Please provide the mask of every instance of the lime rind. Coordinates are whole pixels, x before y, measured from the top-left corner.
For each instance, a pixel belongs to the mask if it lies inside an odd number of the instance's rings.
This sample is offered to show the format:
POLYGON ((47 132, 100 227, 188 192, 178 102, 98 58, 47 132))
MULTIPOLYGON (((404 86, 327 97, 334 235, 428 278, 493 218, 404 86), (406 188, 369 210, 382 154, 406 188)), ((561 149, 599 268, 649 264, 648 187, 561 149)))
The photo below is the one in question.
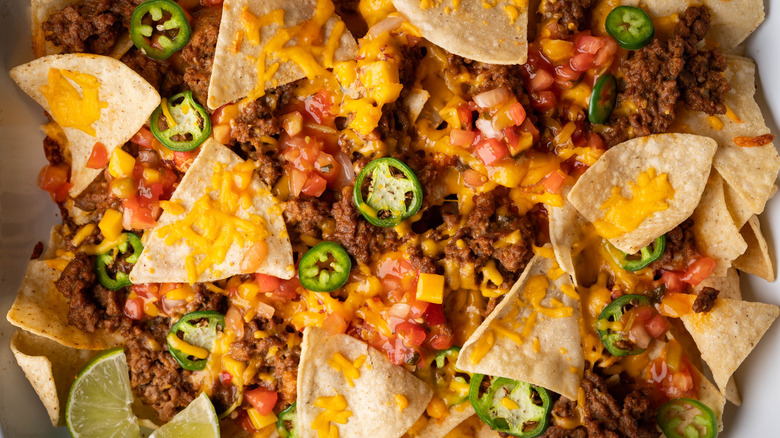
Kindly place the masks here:
POLYGON ((66 407, 66 423, 73 437, 88 437, 92 438, 113 437, 140 437, 140 429, 136 418, 131 409, 133 399, 129 379, 129 373, 124 352, 121 347, 103 352, 91 359, 79 373, 70 389, 66 407))
POLYGON ((205 393, 201 393, 198 397, 189 404, 185 409, 174 416, 173 419, 155 431, 149 438, 177 438, 181 437, 218 438, 220 437, 218 418, 214 407, 209 398, 205 393))

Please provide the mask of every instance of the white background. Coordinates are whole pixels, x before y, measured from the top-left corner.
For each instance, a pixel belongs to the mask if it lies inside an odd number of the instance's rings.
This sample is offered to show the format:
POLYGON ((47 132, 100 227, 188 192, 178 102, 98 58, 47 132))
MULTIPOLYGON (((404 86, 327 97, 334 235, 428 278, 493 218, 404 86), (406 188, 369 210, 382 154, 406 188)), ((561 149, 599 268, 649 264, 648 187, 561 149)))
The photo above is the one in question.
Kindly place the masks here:
MULTIPOLYGON (((37 174, 45 162, 42 146, 43 135, 36 128, 45 121, 39 106, 17 89, 7 74, 8 69, 32 60, 29 17, 29 0, 0 0, 0 317, 0 433, 0 438, 43 437, 68 436, 67 429, 52 429, 45 410, 14 360, 9 344, 13 329, 3 317, 11 305, 35 242, 47 240, 50 227, 59 220, 55 207, 48 195, 36 187, 37 174)), ((780 323, 775 323, 736 374, 744 400, 742 407, 728 406, 724 419, 725 429, 721 437, 780 436, 780 323)), ((780 22, 780 3, 766 0, 767 19, 748 41, 747 54, 758 62, 759 73, 757 99, 765 112, 766 121, 773 133, 780 134, 780 22)), ((743 277, 744 299, 780 304, 780 283, 770 284, 760 279, 743 277)), ((762 227, 770 242, 772 255, 780 240, 780 200, 770 200, 767 214, 762 217, 762 227)))

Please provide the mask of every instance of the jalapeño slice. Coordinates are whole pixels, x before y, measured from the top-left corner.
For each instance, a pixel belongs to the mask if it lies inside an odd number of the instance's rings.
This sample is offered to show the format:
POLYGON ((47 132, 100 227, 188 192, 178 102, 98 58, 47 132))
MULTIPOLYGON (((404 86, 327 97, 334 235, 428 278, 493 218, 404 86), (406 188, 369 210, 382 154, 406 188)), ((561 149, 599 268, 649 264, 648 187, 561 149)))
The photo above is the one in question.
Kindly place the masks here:
POLYGON ((598 124, 603 124, 608 120, 615 106, 617 98, 617 82, 614 76, 610 74, 605 74, 598 79, 593 88, 590 98, 588 113, 588 117, 591 123, 598 124))
POLYGON ((469 374, 460 372, 455 366, 461 347, 453 346, 446 350, 443 350, 437 353, 430 366, 433 374, 433 381, 436 394, 445 401, 448 406, 454 406, 465 402, 469 398, 470 382, 469 374))
POLYGON ((207 364, 209 354, 213 349, 218 333, 225 325, 225 316, 215 311, 197 311, 185 315, 173 325, 166 338, 169 351, 180 365, 187 370, 195 371, 204 369, 207 364))
POLYGON ((305 253, 300 261, 298 271, 300 284, 306 289, 317 292, 329 292, 341 288, 347 281, 351 268, 351 260, 345 249, 337 243, 325 241, 318 244, 305 253))
POLYGON ((208 113, 193 99, 192 92, 188 90, 178 94, 168 99, 163 99, 160 105, 152 114, 150 118, 150 129, 154 136, 168 149, 181 152, 193 150, 205 141, 211 133, 211 122, 208 113), (164 117, 165 127, 161 127, 161 117, 164 117))
POLYGON ((623 259, 622 268, 629 271, 637 271, 643 269, 661 257, 664 253, 666 240, 665 235, 656 238, 652 245, 653 247, 652 252, 649 245, 640 250, 640 259, 629 259, 627 254, 623 253, 623 259))
POLYGON ((616 41, 620 47, 629 50, 636 50, 648 45, 654 36, 654 26, 652 21, 646 12, 641 8, 629 6, 618 6, 611 11, 606 18, 605 25, 607 31, 616 41))
POLYGON ((492 377, 479 374, 474 374, 471 381, 469 399, 480 419, 494 430, 518 437, 529 438, 539 436, 547 429, 552 405, 549 393, 546 389, 523 382, 501 377, 492 377), (485 392, 481 389, 485 377, 491 378, 490 385, 485 392))
POLYGON ((601 339, 603 344, 610 354, 617 357, 640 354, 645 350, 640 348, 632 349, 621 348, 621 343, 630 343, 623 333, 616 332, 612 329, 608 327, 610 323, 620 321, 623 316, 625 307, 632 306, 650 305, 649 299, 642 295, 633 295, 624 295, 616 299, 603 310, 598 319, 597 324, 597 330, 601 339))
POLYGON ((384 157, 372 161, 364 167, 358 176, 353 191, 353 196, 355 204, 365 219, 373 225, 383 227, 391 227, 397 225, 405 219, 414 215, 421 208, 423 195, 421 186, 415 174, 408 166, 398 159, 390 157, 384 157), (364 201, 364 182, 368 183, 367 195, 364 201))
POLYGON ((713 411, 706 405, 696 400, 685 398, 681 398, 672 400, 661 406, 656 417, 657 423, 667 438, 713 438, 717 436, 717 422, 713 411))
POLYGON ((297 415, 296 404, 295 401, 292 405, 280 412, 277 418, 276 427, 278 433, 281 438, 298 438, 297 421, 297 415))
POLYGON ((117 270, 113 279, 109 273, 109 267, 113 265, 123 255, 128 254, 128 250, 132 247, 132 254, 125 258, 125 262, 135 264, 138 260, 143 249, 143 245, 139 237, 132 233, 123 233, 121 243, 104 253, 97 256, 95 268, 98 280, 101 285, 111 290, 118 290, 124 287, 132 285, 128 273, 117 270))
POLYGON ((185 46, 191 37, 191 28, 184 11, 178 4, 169 0, 149 0, 136 7, 131 17, 130 30, 131 39, 136 47, 151 58, 162 60, 166 59, 185 46))

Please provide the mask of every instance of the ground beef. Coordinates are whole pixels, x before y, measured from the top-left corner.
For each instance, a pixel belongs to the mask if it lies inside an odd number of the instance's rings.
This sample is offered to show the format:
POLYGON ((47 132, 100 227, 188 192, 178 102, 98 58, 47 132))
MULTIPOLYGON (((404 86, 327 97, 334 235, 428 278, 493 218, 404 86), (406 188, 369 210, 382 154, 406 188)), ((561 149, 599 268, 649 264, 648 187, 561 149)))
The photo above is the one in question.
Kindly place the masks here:
POLYGON ((705 313, 710 311, 713 307, 718 296, 720 292, 719 290, 709 287, 704 287, 698 294, 692 306, 692 310, 697 313, 705 313))
POLYGON ((358 262, 369 263, 371 254, 380 254, 396 250, 400 242, 397 234, 393 228, 385 228, 377 227, 367 222, 358 211, 354 204, 352 195, 353 185, 343 187, 341 200, 333 204, 331 213, 336 222, 335 231, 332 236, 325 236, 341 244, 358 262))
POLYGON ((541 3, 540 11, 545 21, 549 19, 557 19, 558 29, 558 33, 563 40, 580 29, 588 23, 589 9, 597 3, 596 0, 546 0, 541 3))
POLYGON ((35 245, 31 254, 30 259, 31 260, 35 260, 41 257, 42 254, 44 249, 44 245, 42 241, 38 241, 35 245))
POLYGON ((43 140, 43 145, 44 153, 46 158, 49 163, 55 165, 60 164, 64 162, 62 147, 57 141, 48 136, 43 140))
POLYGON ((416 245, 410 245, 407 249, 407 255, 409 256, 409 260, 415 270, 424 273, 429 273, 433 274, 440 273, 441 270, 432 258, 424 255, 422 249, 416 245))
POLYGON ((295 84, 286 84, 266 91, 262 97, 241 107, 238 117, 233 121, 232 130, 232 136, 240 143, 250 143, 258 149, 263 145, 261 138, 265 136, 274 136, 280 134, 282 127, 278 118, 283 107, 292 101, 294 97, 293 91, 295 88, 295 84))
POLYGON ((186 308, 186 313, 190 313, 196 311, 216 311, 223 314, 227 312, 228 301, 226 295, 217 294, 210 291, 201 283, 198 283, 194 285, 195 294, 192 301, 188 302, 186 308))
POLYGON ((291 198, 285 203, 284 217, 288 228, 301 235, 305 235, 315 237, 319 237, 321 232, 321 227, 328 218, 331 210, 331 205, 322 199, 302 194, 299 196, 291 198))
MULTIPOLYGON (((652 401, 652 387, 638 386, 626 393, 620 392, 635 386, 628 382, 618 382, 608 385, 604 378, 591 371, 586 370, 581 384, 585 397, 583 425, 574 430, 568 430, 552 424, 542 436, 547 438, 564 437, 617 438, 621 437, 644 438, 653 438, 661 436, 657 430, 655 418, 659 405, 652 401)), ((577 418, 576 402, 562 397, 554 404, 553 413, 560 418, 577 418)))
POLYGON ((94 180, 74 199, 74 205, 82 210, 90 212, 97 211, 100 217, 107 209, 112 208, 119 210, 120 200, 110 194, 109 185, 102 173, 94 180))
POLYGON ((66 53, 90 53, 104 55, 109 54, 113 48, 120 33, 125 30, 120 15, 112 11, 114 0, 86 0, 80 5, 69 5, 51 15, 42 25, 47 40, 59 47, 66 53))
POLYGON ((675 106, 680 99, 691 109, 712 114, 725 114, 725 94, 730 88, 723 74, 726 67, 725 57, 716 49, 709 51, 697 51, 697 45, 707 34, 710 24, 710 14, 706 7, 688 7, 675 29, 674 38, 664 42, 656 38, 647 46, 634 52, 632 56, 620 66, 625 82, 625 95, 637 106, 638 112, 630 116, 629 121, 638 136, 667 132, 675 117, 675 106))
POLYGON ((256 172, 265 183, 270 187, 274 187, 278 181, 282 174, 282 168, 280 164, 273 155, 265 154, 256 154, 255 160, 258 165, 256 172))
POLYGON ((520 72, 521 67, 516 65, 501 65, 487 64, 471 60, 452 54, 448 54, 449 69, 453 74, 468 73, 471 77, 480 79, 470 82, 479 85, 470 85, 464 84, 464 87, 470 87, 463 91, 470 95, 474 95, 484 91, 488 91, 497 88, 504 87, 508 89, 516 96, 521 96, 525 94, 523 77, 520 72))
POLYGON ((222 7, 209 7, 196 12, 193 17, 192 24, 192 34, 190 40, 181 52, 181 56, 186 66, 184 74, 184 80, 193 93, 197 101, 205 107, 207 101, 209 85, 215 53, 222 12, 222 7))
POLYGON ((124 303, 126 296, 124 291, 111 291, 98 284, 95 272, 95 258, 82 253, 76 253, 75 257, 70 261, 55 284, 56 289, 65 296, 69 303, 68 318, 68 323, 87 333, 91 333, 100 327, 112 331, 130 323, 123 314, 124 303))
POLYGON ((600 134, 607 147, 610 148, 629 139, 629 127, 630 125, 628 119, 624 117, 621 117, 610 120, 607 124, 603 125, 605 129, 600 134))
POLYGON ((130 371, 130 382, 135 395, 144 403, 154 408, 162 421, 167 422, 179 411, 185 407, 194 399, 198 392, 190 380, 192 372, 182 369, 167 349, 165 338, 170 328, 170 318, 158 317, 148 321, 145 327, 134 326, 124 331, 123 335, 127 341, 126 348, 127 365, 130 371))
POLYGON ((684 222, 672 230, 666 233, 666 244, 664 254, 648 267, 654 271, 662 269, 673 271, 682 271, 686 269, 692 261, 700 257, 701 254, 698 249, 692 229, 693 221, 689 219, 684 222))
POLYGON ((170 96, 176 93, 184 82, 182 76, 171 65, 168 61, 161 61, 150 58, 133 46, 121 59, 121 61, 140 75, 164 96, 170 96))

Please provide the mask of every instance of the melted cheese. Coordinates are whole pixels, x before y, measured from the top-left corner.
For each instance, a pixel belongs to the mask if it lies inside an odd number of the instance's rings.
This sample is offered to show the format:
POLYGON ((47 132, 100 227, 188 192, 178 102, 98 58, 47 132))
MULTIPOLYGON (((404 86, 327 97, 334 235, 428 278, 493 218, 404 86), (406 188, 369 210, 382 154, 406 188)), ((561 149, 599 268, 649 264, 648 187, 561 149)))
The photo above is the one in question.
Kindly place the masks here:
POLYGON ((92 125, 100 119, 101 110, 109 105, 105 102, 99 100, 100 83, 96 77, 89 74, 51 68, 48 74, 48 85, 41 86, 40 90, 49 105, 52 116, 61 127, 71 127, 82 131, 91 136, 96 136, 96 132, 92 125), (81 95, 71 82, 71 81, 81 88, 81 95))
POLYGON ((338 429, 333 423, 346 424, 352 412, 347 410, 347 401, 343 395, 338 394, 331 397, 320 397, 315 400, 314 405, 324 410, 314 419, 310 427, 317 431, 319 437, 336 438, 339 436, 338 429))
POLYGON ((352 388, 354 385, 353 380, 358 379, 360 376, 359 368, 365 360, 366 356, 362 355, 356 359, 354 363, 345 358, 343 355, 337 352, 328 360, 328 364, 334 369, 340 372, 344 375, 346 381, 352 388))

